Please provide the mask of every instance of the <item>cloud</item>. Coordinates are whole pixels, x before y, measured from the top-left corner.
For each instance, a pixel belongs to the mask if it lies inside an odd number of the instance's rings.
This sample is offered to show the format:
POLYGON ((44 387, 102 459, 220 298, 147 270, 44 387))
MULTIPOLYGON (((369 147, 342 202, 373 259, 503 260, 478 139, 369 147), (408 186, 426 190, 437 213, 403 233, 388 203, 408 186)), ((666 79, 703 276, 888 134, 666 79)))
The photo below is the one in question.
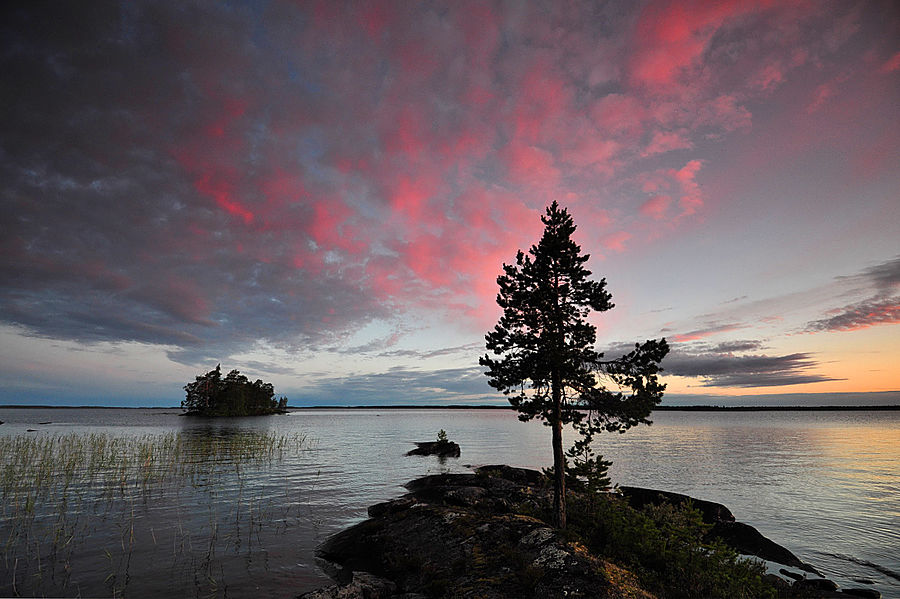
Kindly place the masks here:
POLYGON ((721 333, 734 331, 746 327, 746 325, 731 322, 733 323, 713 324, 705 328, 677 334, 671 336, 671 339, 676 342, 685 342, 698 340, 721 333))
POLYGON ((644 157, 679 149, 685 149, 693 147, 693 142, 686 138, 681 134, 674 132, 669 132, 657 131, 647 146, 642 153, 644 157))
MULTIPOLYGON (((814 372, 818 364, 813 353, 801 352, 783 355, 769 355, 758 352, 764 349, 764 343, 759 340, 745 339, 712 344, 701 342, 678 342, 669 337, 670 351, 661 364, 664 376, 675 376, 699 379, 701 387, 738 387, 742 388, 782 386, 807 384, 839 380, 814 372)), ((633 349, 634 343, 618 342, 607 346, 605 353, 607 357, 617 357, 633 349)))
MULTIPOLYGON (((557 2, 417 4, 403 11, 385 2, 349 11, 334 3, 179 4, 137 1, 99 5, 89 12, 70 5, 23 4, 9 10, 0 28, 0 68, 11 85, 0 86, 4 115, 0 140, 0 228, 0 322, 26 327, 31 335, 85 342, 134 341, 165 346, 171 358, 187 362, 221 359, 248 346, 317 349, 344 343, 369 322, 417 312, 479 330, 491 314, 500 264, 538 237, 540 210, 553 199, 564 199, 576 216, 586 251, 631 252, 654 234, 642 225, 675 226, 702 217, 708 200, 701 185, 709 167, 708 148, 729 133, 753 126, 753 102, 791 81, 792 70, 827 57, 825 48, 801 27, 845 12, 836 8, 729 2, 683 7, 676 3, 571 7, 557 2)), ((855 21, 843 17, 828 38, 834 53, 845 47, 855 21)))
POLYGON ((883 64, 880 69, 880 72, 887 74, 895 71, 900 69, 900 50, 894 54, 886 61, 883 64))
POLYGON ((835 331, 853 331, 881 325, 900 324, 900 295, 880 301, 868 301, 843 307, 834 311, 833 315, 826 318, 810 322, 806 326, 806 332, 835 331))
POLYGON ((863 271, 862 276, 870 280, 880 292, 889 292, 900 287, 900 256, 868 268, 863 271))
POLYGON ((603 245, 606 249, 617 252, 621 252, 625 251, 625 245, 628 240, 631 239, 632 235, 626 231, 617 231, 605 237, 602 242, 603 245))
POLYGON ((830 310, 823 318, 808 322, 803 330, 808 333, 823 332, 853 331, 878 326, 900 323, 900 295, 896 295, 900 287, 900 256, 867 268, 858 274, 848 277, 842 277, 838 280, 858 285, 861 292, 865 292, 869 295, 867 299, 830 310))
POLYGON ((454 355, 463 355, 472 356, 484 351, 484 344, 480 342, 476 343, 472 343, 434 350, 394 350, 381 353, 380 356, 385 357, 409 357, 421 360, 454 355))
POLYGON ((346 377, 320 378, 313 384, 290 394, 292 405, 408 405, 412 404, 423 405, 431 404, 440 405, 472 403, 479 404, 505 402, 487 385, 487 379, 479 367, 430 370, 401 367, 394 367, 385 372, 355 375, 346 377))
MULTIPOLYGON (((666 357, 662 364, 666 374, 700 379, 702 386, 719 387, 763 387, 805 384, 840 380, 810 372, 817 364, 812 355, 808 353, 796 353, 778 356, 760 355, 733 355, 730 351, 745 351, 732 346, 726 354, 715 351, 695 353, 689 350, 677 348, 666 357)), ((753 349, 752 345, 745 345, 746 349, 753 349)))
POLYGON ((664 195, 658 195, 652 197, 642 204, 639 210, 644 215, 657 220, 664 218, 667 210, 671 202, 671 197, 664 195))

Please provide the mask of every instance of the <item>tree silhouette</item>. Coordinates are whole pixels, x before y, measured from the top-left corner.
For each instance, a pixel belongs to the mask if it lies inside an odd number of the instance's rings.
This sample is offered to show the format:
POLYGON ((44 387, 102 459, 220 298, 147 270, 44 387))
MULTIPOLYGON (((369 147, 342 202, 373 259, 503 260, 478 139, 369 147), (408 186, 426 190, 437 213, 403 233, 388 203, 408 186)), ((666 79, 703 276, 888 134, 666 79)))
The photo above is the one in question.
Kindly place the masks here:
POLYGON ((593 456, 590 444, 595 434, 603 430, 622 432, 640 423, 651 423, 647 418, 655 405, 661 400, 665 385, 658 383, 659 363, 669 351, 665 339, 646 341, 624 356, 607 362, 594 348, 597 328, 586 320, 592 311, 603 312, 614 307, 604 279, 592 280, 585 264, 589 258, 570 237, 577 228, 571 216, 554 201, 541 218, 545 228, 539 243, 530 248, 528 254, 518 251, 514 265, 503 264, 503 273, 497 279, 499 287, 497 302, 503 310, 500 320, 486 336, 486 347, 495 357, 485 354, 478 362, 488 368, 489 384, 506 395, 522 421, 538 418, 552 428, 555 524, 562 529, 566 524, 565 500, 567 460, 563 450, 562 433, 564 425, 571 424, 582 436, 567 453, 577 462, 574 474, 589 476, 592 469, 605 471, 606 462, 593 456), (601 377, 614 383, 619 390, 613 391, 600 384, 601 377))

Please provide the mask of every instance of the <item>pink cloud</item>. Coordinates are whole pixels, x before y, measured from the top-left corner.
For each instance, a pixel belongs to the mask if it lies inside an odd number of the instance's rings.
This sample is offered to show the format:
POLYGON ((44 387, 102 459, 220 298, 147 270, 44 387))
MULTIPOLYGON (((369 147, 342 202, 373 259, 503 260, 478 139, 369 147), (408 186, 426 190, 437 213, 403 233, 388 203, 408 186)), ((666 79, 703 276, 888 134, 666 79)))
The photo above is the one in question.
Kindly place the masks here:
POLYGON ((837 93, 835 82, 831 81, 818 86, 813 93, 813 97, 806 109, 806 113, 812 113, 818 110, 831 98, 837 93))
POLYGON ((393 4, 384 2, 368 2, 358 14, 361 25, 373 40, 377 40, 388 27, 395 17, 393 4))
POLYGON ((642 153, 643 157, 679 149, 685 149, 693 147, 693 143, 681 133, 666 131, 657 131, 647 146, 642 153))
POLYGON ((343 250, 349 254, 358 255, 363 253, 367 248, 365 242, 360 239, 361 231, 351 223, 355 213, 341 201, 332 199, 321 199, 314 204, 312 220, 308 230, 311 237, 319 245, 326 248, 343 250))
POLYGON ((399 114, 393 113, 388 124, 389 129, 384 135, 384 146, 387 151, 397 153, 402 153, 412 157, 421 156, 428 146, 429 137, 426 133, 425 116, 416 108, 408 104, 399 110, 399 114))
POLYGON ((678 342, 684 342, 693 341, 709 337, 721 333, 729 332, 743 328, 746 326, 735 323, 728 323, 730 324, 717 325, 702 329, 696 330, 681 334, 671 335, 671 340, 678 342))
POLYGON ((784 66, 779 61, 777 62, 768 64, 761 69, 752 80, 752 85, 766 91, 772 90, 785 81, 786 74, 784 66))
POLYGON ((900 69, 900 51, 897 51, 892 57, 882 64, 882 65, 878 71, 884 74, 891 73, 900 69))
POLYGON ((693 214, 702 207, 704 202, 701 190, 695 179, 703 163, 699 160, 691 160, 685 166, 678 170, 673 170, 669 172, 680 185, 682 194, 678 200, 682 209, 682 215, 688 215, 693 214))
POLYGON ((719 127, 726 132, 750 128, 752 117, 750 111, 738 103, 738 99, 732 94, 721 94, 711 101, 701 113, 699 123, 719 127))
POLYGON ((200 193, 213 198, 216 204, 222 208, 227 212, 242 219, 246 225, 253 222, 254 218, 254 214, 239 202, 233 198, 233 187, 229 182, 222 180, 214 180, 211 173, 204 174, 194 182, 195 187, 200 193))
POLYGON ((602 244, 606 249, 617 252, 621 252, 625 251, 625 243, 632 238, 631 234, 625 231, 618 231, 604 237, 601 241, 602 244))
POLYGON ((551 153, 535 146, 522 143, 510 143, 503 153, 510 174, 514 181, 529 184, 541 186, 549 186, 555 184, 560 175, 560 171, 554 165, 554 159, 551 153))
POLYGON ((634 35, 637 50, 632 54, 629 66, 630 78, 637 84, 659 89, 678 83, 685 73, 699 64, 705 50, 716 31, 726 23, 746 14, 759 10, 772 2, 751 2, 744 0, 728 0, 712 3, 662 2, 647 5, 638 20, 634 35))
POLYGON ((563 159, 576 167, 592 166, 592 173, 609 175, 613 174, 618 163, 617 159, 621 150, 621 146, 618 142, 608 139, 603 139, 599 133, 588 129, 580 134, 569 149, 562 154, 563 159))
POLYGON ((657 195, 644 202, 639 209, 642 215, 658 220, 662 220, 665 216, 668 208, 671 203, 671 197, 664 195, 657 195))
POLYGON ((634 96, 621 94, 610 94, 603 97, 592 104, 590 110, 591 117, 599 129, 617 136, 621 136, 630 139, 637 139, 642 134, 648 115, 644 104, 634 96))
POLYGON ((523 143, 539 143, 548 141, 552 135, 552 128, 558 124, 556 119, 565 118, 573 94, 569 84, 561 77, 559 72, 551 63, 549 58, 537 55, 529 65, 527 71, 518 83, 518 88, 515 92, 515 107, 511 117, 514 138, 523 143))
POLYGON ((900 323, 900 298, 896 297, 882 299, 875 299, 831 311, 829 317, 809 323, 806 328, 806 332, 833 331, 840 331, 844 332, 860 330, 876 326, 896 324, 900 323))

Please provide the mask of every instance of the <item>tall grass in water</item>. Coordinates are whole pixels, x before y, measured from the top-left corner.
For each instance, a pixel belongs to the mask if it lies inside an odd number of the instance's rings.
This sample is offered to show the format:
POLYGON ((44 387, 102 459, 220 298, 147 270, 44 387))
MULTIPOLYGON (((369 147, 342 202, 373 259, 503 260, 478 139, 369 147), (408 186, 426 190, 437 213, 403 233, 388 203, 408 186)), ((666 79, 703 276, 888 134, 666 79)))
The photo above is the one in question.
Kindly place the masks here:
POLYGON ((159 556, 163 542, 172 568, 193 580, 199 592, 218 594, 224 587, 222 559, 227 555, 262 550, 259 531, 264 528, 287 530, 286 523, 301 517, 286 481, 277 495, 271 487, 279 482, 280 466, 307 448, 306 437, 254 431, 184 432, 125 437, 106 434, 26 435, 0 437, 0 548, 8 582, 0 588, 0 595, 56 593, 72 589, 76 592, 125 594, 136 567, 145 571, 153 565, 144 563, 148 555, 159 556), (97 589, 95 581, 101 572, 102 586, 97 589))

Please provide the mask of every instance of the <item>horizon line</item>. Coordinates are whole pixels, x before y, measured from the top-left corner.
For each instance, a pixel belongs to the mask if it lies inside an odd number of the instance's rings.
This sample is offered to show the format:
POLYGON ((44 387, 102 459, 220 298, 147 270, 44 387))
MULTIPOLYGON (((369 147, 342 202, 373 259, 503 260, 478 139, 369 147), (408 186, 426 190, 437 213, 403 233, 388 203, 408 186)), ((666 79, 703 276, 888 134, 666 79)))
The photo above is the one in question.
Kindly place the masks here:
MULTIPOLYGON (((734 406, 703 404, 693 405, 658 405, 652 411, 863 411, 867 410, 882 411, 900 411, 900 404, 884 405, 822 405, 816 406, 780 405, 734 406)), ((399 404, 401 405, 333 405, 287 406, 288 411, 358 409, 401 410, 476 409, 480 410, 491 409, 516 411, 513 406, 494 405, 488 404, 467 405, 463 404, 431 405, 399 404)), ((0 409, 121 409, 184 410, 179 406, 120 406, 98 405, 47 405, 3 404, 0 409)))

